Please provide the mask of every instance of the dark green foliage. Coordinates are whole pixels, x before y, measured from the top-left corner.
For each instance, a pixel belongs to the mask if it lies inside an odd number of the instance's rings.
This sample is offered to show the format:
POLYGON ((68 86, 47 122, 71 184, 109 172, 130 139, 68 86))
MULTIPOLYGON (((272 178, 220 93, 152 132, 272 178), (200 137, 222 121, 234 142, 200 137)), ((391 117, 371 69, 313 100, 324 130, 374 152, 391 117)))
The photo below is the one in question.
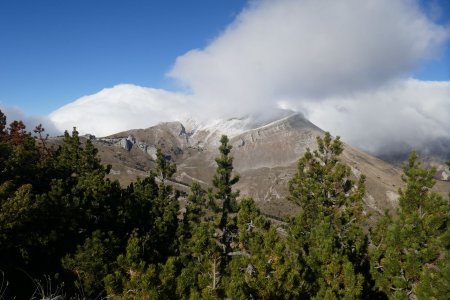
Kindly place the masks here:
MULTIPOLYGON (((63 145, 56 153, 47 148, 43 150, 42 140, 36 141, 25 129, 21 122, 14 122, 7 130, 3 130, 1 143, 8 152, 2 154, 1 160, 5 162, 0 184, 0 240, 4 241, 0 245, 0 269, 5 270, 8 277, 26 282, 30 285, 22 284, 17 296, 28 297, 32 294, 33 282, 26 276, 41 276, 42 274, 59 275, 63 272, 60 261, 65 254, 74 250, 96 229, 106 229, 111 226, 111 221, 116 219, 115 215, 119 186, 104 179, 107 171, 96 157, 96 151, 88 140, 84 149, 81 145, 76 130, 71 137, 66 133, 63 145)), ((44 128, 38 127, 35 132, 42 134, 44 128)), ((16 289, 13 283, 10 290, 16 289)))
POLYGON ((182 222, 179 227, 180 249, 180 256, 189 260, 191 259, 192 250, 189 246, 189 242, 194 234, 196 229, 199 225, 200 222, 204 221, 203 218, 206 212, 206 202, 205 200, 206 194, 204 190, 202 190, 200 184, 194 181, 191 186, 191 191, 187 199, 187 203, 184 214, 182 222))
POLYGON ((444 295, 450 295, 450 209, 448 199, 444 199, 439 195, 430 191, 435 183, 433 178, 434 170, 422 169, 414 151, 404 169, 404 179, 406 187, 400 190, 399 207, 396 216, 386 215, 372 231, 371 264, 372 273, 378 288, 394 299, 440 299, 444 295))
POLYGON ((232 254, 233 260, 230 262, 229 269, 230 274, 226 281, 226 288, 227 296, 233 299, 246 299, 250 298, 263 299, 294 299, 300 297, 302 286, 295 259, 295 254, 290 252, 283 235, 278 232, 276 227, 262 216, 256 206, 255 202, 251 199, 242 199, 237 218, 239 236, 236 242, 237 246, 232 254))
POLYGON ((110 166, 105 168, 97 157, 98 150, 94 147, 91 141, 87 140, 83 148, 82 146, 78 132, 74 126, 71 136, 67 131, 64 134, 64 138, 62 146, 57 150, 57 164, 59 171, 64 173, 66 178, 75 178, 86 174, 105 175, 109 173, 110 166))
POLYGON ((220 156, 215 159, 218 166, 215 174, 213 178, 212 183, 215 189, 214 197, 221 204, 219 225, 218 227, 221 238, 220 243, 224 248, 222 258, 222 268, 224 268, 228 258, 227 253, 231 252, 231 243, 232 235, 235 234, 234 218, 230 218, 230 214, 237 212, 237 206, 236 199, 239 194, 239 191, 232 192, 232 186, 239 181, 239 176, 232 176, 233 168, 233 157, 230 156, 230 152, 232 147, 229 143, 228 137, 224 135, 220 139, 221 144, 219 148, 220 156))
POLYGON ((167 180, 165 179, 170 179, 176 171, 176 165, 165 158, 164 154, 162 152, 158 147, 157 152, 157 158, 156 162, 158 167, 157 171, 158 175, 162 181, 167 180))
POLYGON ((124 251, 128 237, 135 230, 139 232, 146 248, 145 260, 151 262, 165 262, 168 256, 175 253, 177 246, 176 237, 178 208, 177 193, 163 181, 170 178, 174 170, 173 164, 163 162, 158 171, 165 175, 159 180, 153 174, 123 190, 118 183, 105 179, 110 167, 104 167, 97 157, 97 151, 90 140, 82 141, 75 128, 71 134, 66 132, 61 146, 55 151, 47 147, 42 126, 36 128, 37 140, 28 133, 21 122, 14 122, 6 129, 6 118, 0 113, 1 128, 0 133, 0 225, 0 269, 5 271, 6 280, 11 282, 6 295, 29 299, 34 289, 34 284, 28 277, 36 278, 46 274, 57 277, 54 284, 65 280, 65 288, 69 294, 82 292, 90 297, 94 295, 104 295, 103 277, 112 272, 118 254, 124 251), (78 288, 72 284, 73 278, 77 280, 78 288))
POLYGON ((364 176, 356 184, 351 178, 351 171, 349 167, 339 161, 339 156, 343 150, 342 142, 337 138, 333 140, 328 132, 323 138, 317 137, 318 150, 312 152, 308 149, 304 156, 298 162, 297 172, 294 177, 289 183, 290 199, 301 207, 301 213, 290 222, 289 233, 293 250, 299 254, 298 263, 301 269, 302 280, 305 284, 305 292, 319 299, 333 299, 337 298, 352 299, 360 298, 362 294, 365 274, 367 240, 363 230, 364 215, 362 209, 362 199, 364 195, 364 176))
POLYGON ((117 266, 115 270, 105 277, 104 281, 106 290, 109 298, 118 299, 150 299, 157 298, 158 294, 156 288, 158 284, 157 270, 155 266, 146 264, 144 257, 145 255, 145 249, 143 246, 143 239, 139 237, 136 233, 133 233, 129 239, 126 247, 125 254, 121 254, 117 257, 116 264, 117 266))
POLYGON ((229 254, 232 250, 232 239, 236 232, 235 215, 237 206, 236 199, 238 192, 233 192, 231 187, 238 181, 238 177, 232 177, 232 159, 229 155, 231 147, 228 143, 228 138, 224 135, 221 140, 220 155, 216 160, 218 165, 213 181, 214 191, 210 191, 209 194, 202 190, 199 184, 194 182, 189 195, 185 213, 179 229, 180 248, 180 270, 176 282, 177 298, 187 299, 208 298, 208 299, 223 298, 225 293, 226 277, 228 273, 227 267, 229 260, 229 254))
POLYGON ((112 232, 104 233, 98 230, 93 232, 92 236, 86 239, 83 245, 77 247, 77 251, 72 255, 68 255, 62 259, 62 263, 63 267, 71 271, 76 278, 76 284, 86 297, 94 299, 102 295, 103 289, 103 278, 113 270, 114 265, 113 263, 118 254, 118 247, 120 244, 118 240, 112 232))
POLYGON ((39 152, 35 144, 34 138, 25 130, 25 126, 22 122, 14 121, 6 129, 6 117, 0 112, 0 118, 3 128, 0 134, 0 182, 10 181, 12 183, 17 187, 23 184, 31 183, 35 183, 35 176, 40 174, 41 170, 39 164, 39 152))
POLYGON ((176 275, 178 271, 178 260, 175 256, 178 252, 178 233, 179 229, 178 215, 179 209, 178 200, 179 194, 168 182, 176 169, 174 164, 167 161, 162 152, 158 149, 156 174, 152 172, 145 180, 138 180, 127 188, 124 198, 124 208, 121 214, 126 228, 132 229, 132 233, 128 240, 124 253, 118 256, 115 265, 118 267, 105 277, 105 287, 109 298, 128 299, 148 299, 161 298, 166 299, 174 297, 176 289, 176 275))
POLYGON ((194 182, 191 187, 191 192, 188 197, 188 202, 183 219, 182 230, 182 241, 180 245, 180 256, 182 267, 176 283, 177 297, 183 299, 197 299, 201 297, 212 298, 217 298, 222 292, 222 283, 221 281, 223 274, 220 273, 220 259, 223 251, 216 233, 216 226, 214 221, 211 217, 207 216, 209 207, 207 199, 206 192, 202 190, 199 184, 194 182))
POLYGON ((179 192, 174 190, 171 185, 166 184, 166 180, 170 180, 176 169, 175 164, 172 163, 165 159, 160 150, 158 150, 157 159, 157 166, 156 170, 157 174, 161 174, 157 197, 154 200, 152 208, 152 215, 154 219, 154 235, 149 238, 154 239, 154 247, 160 256, 160 259, 166 258, 171 255, 175 254, 177 249, 177 239, 178 219, 179 205, 178 200, 179 196, 179 192))

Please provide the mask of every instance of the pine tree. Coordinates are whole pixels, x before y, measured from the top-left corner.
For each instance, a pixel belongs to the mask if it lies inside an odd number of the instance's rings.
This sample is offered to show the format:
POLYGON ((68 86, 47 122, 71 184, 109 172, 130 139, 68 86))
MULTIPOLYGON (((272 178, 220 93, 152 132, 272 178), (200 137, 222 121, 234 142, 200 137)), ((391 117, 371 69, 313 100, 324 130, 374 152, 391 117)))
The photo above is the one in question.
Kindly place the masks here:
POLYGON ((175 254, 177 247, 177 237, 178 221, 179 205, 178 200, 179 196, 179 192, 173 189, 171 185, 167 184, 167 180, 170 180, 176 171, 176 165, 165 158, 160 149, 157 152, 157 161, 156 174, 159 174, 160 182, 158 186, 158 193, 153 205, 152 206, 152 215, 154 218, 155 248, 160 257, 160 260, 164 260, 169 256, 175 254))
POLYGON ((24 123, 20 121, 13 121, 7 128, 6 123, 6 117, 0 110, 0 268, 5 272, 7 277, 13 281, 10 287, 12 294, 17 293, 17 297, 26 297, 31 295, 30 286, 18 284, 17 278, 22 278, 23 276, 18 269, 23 269, 29 272, 42 268, 43 272, 54 269, 53 261, 48 260, 47 264, 42 267, 43 258, 47 258, 46 253, 42 250, 48 242, 50 232, 39 227, 44 218, 48 224, 48 214, 44 211, 45 205, 40 193, 48 191, 51 178, 48 178, 48 174, 52 174, 52 170, 48 171, 41 163, 41 157, 34 139, 26 129, 24 123))
POLYGON ((308 149, 302 158, 298 161, 297 172, 289 184, 290 200, 298 204, 301 208, 300 214, 290 221, 289 232, 291 239, 291 247, 299 254, 298 262, 307 293, 317 299, 356 299, 362 296, 365 273, 367 241, 363 229, 362 224, 365 220, 362 208, 362 199, 364 195, 364 176, 356 184, 351 178, 351 171, 348 166, 339 161, 339 156, 343 150, 343 145, 338 136, 334 141, 328 131, 323 138, 317 137, 318 149, 312 152, 308 149))
POLYGON ((124 227, 123 229, 123 234, 128 234, 137 228, 142 233, 148 233, 153 232, 155 218, 153 214, 153 207, 155 204, 155 200, 158 195, 158 185, 156 181, 156 177, 152 172, 149 176, 142 180, 138 178, 136 182, 130 184, 127 188, 122 191, 120 211, 118 213, 120 220, 124 227))
POLYGON ((220 156, 215 159, 218 165, 213 180, 214 192, 212 189, 207 193, 201 189, 200 185, 194 182, 191 188, 186 209, 180 229, 180 249, 182 268, 177 279, 177 296, 182 299, 196 299, 200 298, 213 299, 219 299, 225 296, 228 272, 228 265, 231 259, 232 249, 232 240, 237 233, 235 214, 237 210, 236 198, 239 192, 232 192, 232 187, 238 180, 237 176, 232 177, 233 165, 232 167, 233 158, 229 156, 231 148, 227 136, 221 136, 220 156))
POLYGON ((226 295, 232 299, 292 299, 300 297, 302 288, 298 271, 296 267, 295 254, 289 251, 284 235, 261 214, 252 198, 245 198, 240 201, 239 211, 237 215, 238 237, 236 241, 237 246, 232 253, 232 259, 229 266, 229 275, 225 278, 226 284, 226 295))
POLYGON ((237 211, 237 206, 236 199, 239 195, 239 191, 232 192, 232 186, 239 181, 239 176, 232 176, 233 168, 233 157, 229 155, 232 148, 229 144, 229 140, 227 136, 223 135, 220 140, 221 144, 219 148, 220 156, 215 159, 218 166, 212 181, 215 191, 214 197, 221 205, 220 214, 221 214, 218 228, 220 232, 221 240, 221 244, 223 248, 222 262, 224 267, 228 259, 228 253, 231 252, 231 241, 234 229, 235 231, 234 219, 229 216, 237 211))
POLYGON ((165 157, 160 148, 158 148, 157 151, 157 157, 156 161, 157 167, 157 174, 162 182, 163 182, 168 179, 169 179, 175 174, 176 170, 176 164, 172 163, 165 157))
POLYGON ((421 167, 416 152, 411 153, 408 163, 404 167, 404 173, 403 180, 407 186, 400 190, 399 206, 395 216, 385 215, 371 232, 372 244, 370 249, 371 261, 371 270, 378 288, 394 299, 443 299, 450 295, 450 214, 449 200, 430 190, 436 184, 433 178, 434 170, 427 170, 421 167))
POLYGON ((31 134, 25 130, 26 128, 22 121, 13 121, 6 129, 6 117, 0 110, 0 184, 6 181, 10 181, 17 186, 24 184, 31 184, 35 183, 36 179, 40 175, 41 171, 39 167, 40 154, 35 144, 35 141, 31 134))
POLYGON ((189 248, 189 243, 192 237, 194 232, 201 222, 209 222, 203 219, 206 213, 207 206, 206 199, 206 192, 203 190, 198 182, 193 182, 191 186, 190 192, 187 198, 187 202, 182 222, 181 221, 179 229, 180 247, 180 256, 184 259, 190 261, 192 258, 192 249, 189 248))
POLYGON ((158 270, 156 265, 147 263, 145 259, 145 241, 134 231, 128 240, 124 254, 119 255, 116 260, 116 267, 113 272, 107 275, 104 279, 105 287, 108 299, 157 299, 162 297, 158 295, 158 286, 161 284, 158 278, 158 270))
POLYGON ((66 177, 75 177, 79 173, 80 163, 80 158, 82 150, 79 134, 75 127, 74 127, 71 135, 68 131, 64 132, 63 144, 59 148, 57 151, 57 160, 59 169, 62 171, 62 176, 66 177))
POLYGON ((82 246, 78 246, 75 255, 66 255, 62 260, 63 267, 71 271, 76 278, 76 284, 79 290, 84 292, 83 293, 85 297, 94 299, 100 297, 104 292, 104 286, 103 281, 107 274, 110 273, 113 267, 114 261, 118 254, 118 250, 119 242, 112 232, 104 233, 99 230, 93 232, 92 236, 86 239, 82 246))

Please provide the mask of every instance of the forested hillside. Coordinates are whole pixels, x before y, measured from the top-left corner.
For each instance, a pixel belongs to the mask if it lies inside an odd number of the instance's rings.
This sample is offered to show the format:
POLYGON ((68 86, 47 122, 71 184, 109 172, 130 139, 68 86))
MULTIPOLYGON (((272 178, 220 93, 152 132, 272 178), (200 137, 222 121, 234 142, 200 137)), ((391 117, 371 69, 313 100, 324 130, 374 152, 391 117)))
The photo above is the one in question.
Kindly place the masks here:
POLYGON ((158 149, 155 169, 144 179, 139 179, 125 187, 107 178, 110 168, 102 164, 91 141, 82 144, 77 131, 66 132, 61 146, 54 148, 49 145, 43 128, 39 126, 31 134, 19 120, 8 124, 5 115, 0 111, 0 298, 11 299, 207 299, 446 299, 450 293, 450 214, 449 199, 432 192, 434 171, 422 168, 414 151, 404 169, 404 182, 397 211, 387 212, 372 228, 368 228, 367 214, 363 209, 364 175, 353 181, 350 168, 338 159, 343 150, 342 142, 328 133, 317 139, 317 151, 308 151, 298 160, 297 171, 289 183, 289 200, 300 208, 297 216, 275 221, 261 213, 252 199, 240 196, 234 185, 240 180, 233 170, 233 159, 228 137, 221 136, 217 166, 208 191, 194 181, 188 195, 176 190, 170 182, 177 167, 158 149), (181 197, 187 203, 180 208, 181 197))

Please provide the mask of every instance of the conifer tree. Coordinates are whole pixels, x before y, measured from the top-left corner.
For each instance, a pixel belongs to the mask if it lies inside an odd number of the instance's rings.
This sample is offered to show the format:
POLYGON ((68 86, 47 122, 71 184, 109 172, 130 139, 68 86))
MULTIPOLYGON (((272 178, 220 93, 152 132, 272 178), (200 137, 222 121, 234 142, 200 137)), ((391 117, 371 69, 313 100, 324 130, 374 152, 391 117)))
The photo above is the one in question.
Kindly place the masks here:
POLYGON ((449 200, 430 190, 436 184, 433 178, 434 170, 427 170, 421 167, 416 153, 412 152, 407 163, 404 167, 404 173, 403 180, 407 186, 400 190, 399 206, 395 216, 385 215, 371 232, 372 244, 370 248, 371 268, 377 287, 393 299, 443 299, 450 295, 450 214, 449 200))
POLYGON ((215 191, 214 197, 221 205, 220 214, 220 219, 218 228, 220 232, 220 241, 223 248, 222 263, 225 265, 228 260, 228 253, 231 252, 231 242, 233 231, 235 227, 233 218, 229 216, 237 211, 237 206, 236 199, 239 194, 239 191, 233 191, 231 187, 239 181, 239 176, 232 176, 233 168, 233 157, 229 155, 232 148, 229 144, 229 140, 227 136, 223 135, 220 140, 221 144, 219 148, 220 156, 215 159, 218 166, 212 181, 215 191))
POLYGON ((231 148, 227 136, 221 136, 220 156, 215 159, 218 165, 213 180, 214 191, 210 190, 208 194, 203 191, 198 183, 193 183, 186 208, 180 233, 181 241, 180 249, 182 268, 177 281, 177 296, 182 299, 195 299, 199 298, 212 299, 219 299, 225 296, 228 272, 228 265, 231 259, 232 247, 232 240, 237 232, 235 216, 237 209, 236 198, 239 192, 232 192, 232 186, 239 180, 238 176, 232 176, 233 166, 232 167, 233 158, 229 156, 231 148))
POLYGON ((99 230, 93 232, 92 236, 86 239, 82 246, 78 245, 75 255, 66 255, 62 260, 63 267, 71 271, 76 276, 76 284, 79 290, 82 291, 85 297, 94 299, 100 297, 104 291, 104 286, 103 281, 105 276, 111 272, 114 262, 114 261, 118 254, 118 250, 119 242, 112 232, 104 233, 99 230))
POLYGON ((160 284, 158 277, 157 265, 147 263, 145 259, 145 251, 144 247, 145 241, 134 231, 128 240, 124 254, 120 254, 116 260, 116 267, 114 271, 106 276, 104 280, 108 300, 109 299, 155 299, 159 298, 157 289, 160 284))
POLYGON ((366 254, 367 241, 362 226, 364 219, 362 208, 362 199, 364 195, 364 176, 356 184, 351 178, 351 171, 348 166, 339 161, 339 156, 343 150, 343 145, 339 138, 333 139, 327 131, 323 138, 317 137, 318 149, 312 152, 308 149, 302 158, 298 161, 297 172, 289 183, 290 199, 301 207, 301 213, 290 222, 289 231, 291 238, 291 247, 299 254, 298 264, 307 293, 316 299, 356 299, 360 298, 363 290, 364 277, 367 275, 364 271, 367 265, 366 254))
POLYGON ((159 147, 157 150, 157 157, 156 161, 157 167, 157 175, 159 176, 160 180, 164 182, 165 180, 169 179, 175 174, 176 170, 176 165, 168 160, 163 154, 161 149, 159 147))
POLYGON ((152 206, 152 215, 154 218, 154 232, 157 236, 154 236, 156 242, 155 247, 160 256, 160 259, 165 259, 170 255, 175 254, 177 246, 177 237, 178 219, 179 205, 178 200, 179 196, 179 192, 173 189, 171 185, 167 184, 167 180, 171 179, 176 170, 176 165, 165 158, 160 149, 157 150, 157 163, 156 172, 159 176, 160 182, 158 188, 158 193, 153 205, 152 206))
POLYGON ((34 184, 41 171, 39 164, 40 156, 34 140, 30 133, 25 130, 26 128, 22 121, 13 121, 6 129, 6 117, 0 110, 0 184, 5 181, 8 181, 17 186, 24 184, 34 184))
POLYGON ((60 168, 64 175, 71 175, 68 177, 75 177, 79 173, 80 159, 82 149, 78 131, 77 132, 76 127, 74 127, 71 135, 67 130, 64 133, 63 143, 60 147, 57 152, 57 158, 59 170, 60 168))
POLYGON ((232 260, 229 266, 229 274, 226 279, 226 295, 232 299, 291 299, 300 297, 302 289, 300 278, 295 262, 295 254, 289 251, 285 237, 277 230, 276 226, 271 224, 260 212, 252 198, 245 198, 240 201, 239 211, 237 215, 238 237, 235 242, 237 245, 232 253, 232 260))
POLYGON ((221 249, 215 235, 215 228, 214 223, 211 219, 208 203, 206 200, 207 194, 196 181, 191 184, 191 190, 187 198, 186 210, 179 228, 179 258, 180 268, 179 273, 176 279, 176 290, 177 298, 182 299, 217 298, 220 290, 219 285, 221 278, 219 270, 219 265, 221 253, 221 249), (218 270, 214 272, 214 263, 218 270))
POLYGON ((217 168, 212 182, 215 189, 207 195, 201 188, 199 184, 194 182, 191 186, 191 190, 180 230, 180 237, 181 243, 180 247, 181 261, 183 265, 177 281, 177 294, 179 298, 186 299, 200 298, 213 299, 223 298, 225 290, 226 272, 232 250, 231 241, 236 231, 235 216, 233 215, 237 209, 236 198, 239 192, 232 192, 232 186, 239 180, 238 176, 232 176, 233 166, 232 167, 233 158, 229 155, 232 147, 228 144, 229 140, 225 135, 221 137, 220 156, 216 158, 217 168))
POLYGON ((180 247, 180 254, 183 260, 184 258, 190 261, 192 250, 188 246, 194 232, 198 226, 201 221, 207 222, 206 220, 202 220, 206 212, 206 194, 198 182, 192 182, 190 192, 187 198, 187 202, 182 222, 181 221, 179 229, 180 247))
POLYGON ((158 194, 158 185, 156 181, 156 177, 152 172, 150 175, 142 180, 138 178, 136 182, 132 183, 122 191, 122 201, 119 213, 120 221, 124 225, 123 232, 124 234, 128 234, 137 228, 142 233, 146 233, 153 232, 154 225, 153 206, 158 194))

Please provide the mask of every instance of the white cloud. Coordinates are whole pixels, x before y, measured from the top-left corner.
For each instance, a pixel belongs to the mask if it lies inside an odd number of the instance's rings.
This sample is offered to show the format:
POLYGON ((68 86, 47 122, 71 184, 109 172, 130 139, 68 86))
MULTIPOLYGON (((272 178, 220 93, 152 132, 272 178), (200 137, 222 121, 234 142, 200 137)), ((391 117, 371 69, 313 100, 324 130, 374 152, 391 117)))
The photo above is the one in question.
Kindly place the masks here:
POLYGON ((190 90, 190 96, 165 91, 126 85, 120 85, 80 99, 52 113, 50 117, 60 129, 76 125, 82 130, 104 135, 131 128, 142 128, 164 121, 179 119, 183 113, 204 119, 252 114, 269 114, 278 107, 296 108, 320 126, 367 150, 382 151, 387 146, 394 149, 407 145, 418 147, 434 139, 449 139, 449 82, 425 82, 409 79, 411 72, 425 60, 438 56, 449 37, 449 29, 434 23, 421 9, 416 0, 276 0, 250 1, 233 23, 204 49, 195 49, 177 58, 169 75, 190 90))
POLYGON ((343 98, 333 97, 321 102, 309 102, 303 103, 301 109, 307 112, 310 120, 320 127, 330 129, 334 134, 343 136, 348 143, 374 153, 386 155, 408 151, 412 148, 426 150, 440 141, 450 141, 450 82, 427 82, 410 79, 391 86, 384 86, 375 91, 357 93, 350 97, 343 98))
POLYGON ((445 29, 432 23, 419 9, 414 0, 344 0, 340 1, 328 0, 274 0, 258 1, 241 13, 225 32, 204 49, 195 49, 178 58, 169 75, 190 88, 198 101, 216 112, 234 114, 236 109, 253 111, 257 108, 266 110, 274 105, 275 101, 286 98, 318 100, 331 96, 350 94, 357 91, 375 88, 395 78, 404 77, 423 59, 434 55, 449 34, 445 29))
POLYGON ((0 104, 0 110, 6 115, 7 119, 6 121, 8 125, 14 121, 22 121, 25 125, 28 132, 33 132, 33 131, 37 125, 42 124, 45 130, 45 133, 52 135, 56 135, 60 133, 60 132, 55 126, 51 120, 47 117, 36 116, 32 116, 25 114, 19 107, 14 107, 4 106, 0 104))
POLYGON ((164 121, 173 121, 182 117, 184 108, 183 107, 186 103, 187 96, 157 89, 147 88, 137 86, 129 84, 122 84, 111 88, 107 88, 93 95, 85 96, 51 113, 49 117, 60 130, 71 130, 75 125, 81 133, 92 133, 99 136, 104 136, 130 129, 139 128, 146 128, 157 123, 164 121))

